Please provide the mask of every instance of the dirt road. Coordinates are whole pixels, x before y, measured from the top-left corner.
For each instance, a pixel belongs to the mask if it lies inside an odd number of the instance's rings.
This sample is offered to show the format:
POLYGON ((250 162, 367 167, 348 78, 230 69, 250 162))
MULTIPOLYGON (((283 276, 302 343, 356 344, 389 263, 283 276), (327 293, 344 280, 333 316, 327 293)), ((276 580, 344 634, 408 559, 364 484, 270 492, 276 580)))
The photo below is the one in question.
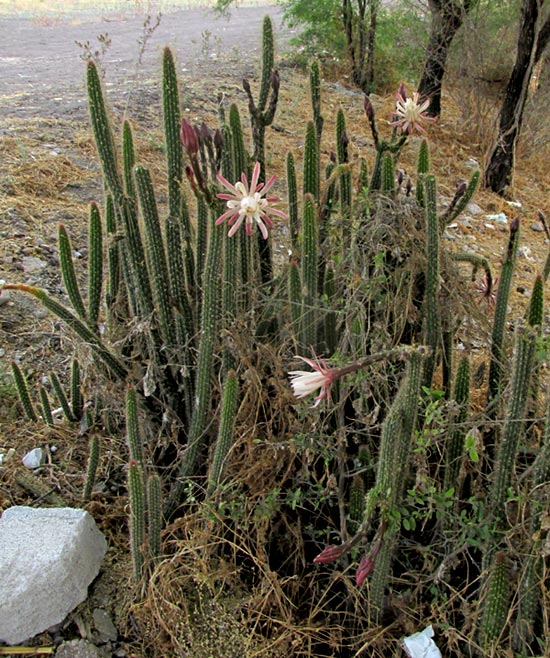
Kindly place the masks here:
MULTIPOLYGON (((89 42, 92 51, 102 50, 97 36, 108 35, 110 44, 101 59, 105 72, 107 90, 123 91, 124 87, 159 77, 161 48, 169 43, 176 54, 181 73, 185 76, 204 76, 221 62, 237 68, 257 63, 263 17, 268 14, 272 17, 279 47, 287 41, 289 32, 281 27, 282 13, 279 7, 241 8, 232 9, 229 19, 220 17, 207 10, 180 10, 163 15, 159 25, 146 40, 146 46, 139 63, 141 44, 148 29, 143 16, 114 15, 65 17, 62 21, 38 21, 32 18, 2 17, 0 24, 0 116, 9 117, 55 116, 78 115, 84 108, 84 49, 76 44, 89 42)), ((154 16, 149 27, 156 21, 154 16)))

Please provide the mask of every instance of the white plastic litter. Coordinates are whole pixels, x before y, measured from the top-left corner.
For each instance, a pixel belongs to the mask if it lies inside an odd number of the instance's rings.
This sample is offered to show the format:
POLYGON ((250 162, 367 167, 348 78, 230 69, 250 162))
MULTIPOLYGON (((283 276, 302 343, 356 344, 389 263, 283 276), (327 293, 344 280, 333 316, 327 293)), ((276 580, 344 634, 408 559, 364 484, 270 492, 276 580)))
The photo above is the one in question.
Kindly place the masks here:
POLYGON ((409 658, 442 658, 439 648, 431 638, 435 635, 432 626, 430 625, 420 632, 414 634, 403 639, 403 647, 409 658))
POLYGON ((506 216, 505 213, 501 212, 502 213, 492 214, 487 214, 486 213, 485 218, 500 224, 507 224, 508 221, 506 216))

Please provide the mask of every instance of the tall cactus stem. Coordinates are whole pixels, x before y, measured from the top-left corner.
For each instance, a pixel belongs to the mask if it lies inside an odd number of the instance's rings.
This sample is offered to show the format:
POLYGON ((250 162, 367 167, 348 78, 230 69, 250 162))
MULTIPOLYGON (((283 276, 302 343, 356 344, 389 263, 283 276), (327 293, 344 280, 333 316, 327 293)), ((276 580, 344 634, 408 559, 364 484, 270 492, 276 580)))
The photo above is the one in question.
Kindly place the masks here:
POLYGON ((148 538, 150 554, 151 560, 153 564, 157 561, 161 554, 161 535, 163 523, 162 516, 162 505, 161 484, 160 477, 156 474, 151 474, 147 480, 147 500, 148 538))
POLYGON ((395 173, 393 159, 390 153, 385 153, 382 160, 382 191, 384 195, 393 198, 395 194, 395 173))
POLYGON ((36 413, 30 397, 26 380, 20 368, 16 362, 12 360, 11 367, 17 392, 26 416, 31 422, 38 422, 38 417, 36 413))
POLYGON ((91 438, 87 465, 86 477, 84 486, 82 499, 84 503, 88 502, 90 500, 95 483, 97 471, 99 463, 100 448, 99 437, 95 435, 91 438))
POLYGON ((424 177, 429 171, 430 165, 429 149, 427 140, 423 139, 420 145, 417 163, 417 175, 416 198, 419 206, 424 207, 425 200, 423 183, 424 177))
POLYGON ((80 365, 77 359, 73 359, 71 366, 71 408, 73 416, 77 419, 81 418, 83 411, 83 403, 81 387, 80 365))
POLYGON ((310 64, 309 74, 311 99, 313 116, 313 121, 315 126, 318 145, 320 145, 324 120, 321 113, 321 81, 320 68, 318 60, 313 60, 310 64))
POLYGON ((516 329, 515 353, 513 358, 510 396, 505 416, 502 439, 499 449, 491 495, 491 510, 499 528, 506 528, 506 505, 512 480, 519 443, 525 427, 525 417, 527 404, 529 397, 529 386, 536 345, 536 334, 532 331, 519 324, 516 329))
POLYGON ((288 208, 291 245, 293 253, 296 253, 298 249, 298 240, 300 229, 299 221, 298 202, 297 182, 294 156, 288 151, 286 159, 286 173, 288 197, 288 208))
POLYGON ((140 581, 144 574, 144 554, 145 532, 145 499, 142 470, 136 461, 131 460, 128 469, 128 486, 130 505, 130 545, 133 567, 133 575, 136 582, 140 581))
POLYGON ((122 155, 123 173, 125 193, 128 198, 135 199, 135 189, 133 177, 133 171, 135 164, 135 153, 133 135, 131 126, 128 120, 123 121, 122 142, 122 155))
POLYGON ((163 69, 162 86, 162 100, 168 181, 168 204, 170 217, 179 217, 181 204, 181 186, 183 171, 183 161, 181 144, 179 138, 181 116, 176 69, 173 53, 169 47, 164 47, 162 65, 163 69))
POLYGON ((440 277, 439 228, 436 209, 436 177, 427 173, 424 180, 426 231, 426 249, 427 261, 425 303, 426 313, 425 344, 430 347, 431 353, 426 360, 424 365, 423 386, 431 389, 433 375, 441 336, 441 323, 439 299, 440 277))
POLYGON ((40 403, 42 411, 42 416, 44 420, 48 426, 53 427, 54 424, 51 407, 47 391, 43 386, 39 386, 39 391, 40 403))
POLYGON ((473 174, 469 182, 464 191, 460 190, 452 201, 447 210, 442 217, 440 223, 443 227, 447 226, 457 218, 465 209, 470 202, 478 186, 481 174, 480 170, 476 170, 473 174))
POLYGON ((70 240, 64 225, 60 223, 58 231, 59 261, 62 275, 68 297, 77 315, 84 320, 86 320, 86 312, 83 300, 80 291, 72 258, 72 248, 70 240))
POLYGON ((121 202, 123 195, 122 181, 117 167, 116 154, 113 136, 103 95, 100 78, 96 65, 91 59, 87 64, 87 89, 90 115, 94 137, 100 160, 106 184, 117 205, 121 202))
POLYGON ((312 195, 307 195, 304 201, 302 233, 302 281, 303 291, 302 326, 302 346, 306 349, 317 346, 317 319, 318 315, 317 304, 318 254, 317 221, 315 204, 312 195))
POLYGON ((220 422, 217 438, 214 446, 214 450, 208 480, 208 491, 211 495, 221 483, 227 462, 229 453, 234 441, 234 428, 238 399, 238 379, 234 370, 229 370, 225 381, 222 398, 220 422))
POLYGON ((164 342, 164 347, 173 352, 176 343, 175 329, 168 284, 169 279, 168 269, 158 214, 150 172, 145 167, 137 166, 135 170, 135 176, 145 229, 147 255, 156 312, 158 315, 161 334, 164 342))
POLYGON ((88 242, 89 246, 88 267, 88 312, 87 310, 88 322, 91 329, 97 333, 103 284, 103 234, 100 214, 99 209, 96 203, 92 203, 90 207, 89 222, 89 237, 88 242))
POLYGON ((505 628, 509 611, 509 598, 510 594, 509 573, 505 554, 501 552, 496 552, 488 579, 485 602, 479 628, 479 643, 484 651, 491 652, 499 641, 505 628))
POLYGON ((303 191, 304 195, 309 194, 317 201, 319 198, 319 153, 314 125, 312 121, 307 123, 304 151, 304 170, 303 191))
POLYGON ((69 422, 77 422, 77 417, 73 413, 71 406, 67 397, 62 387, 58 377, 55 372, 51 372, 49 378, 54 392, 57 398, 65 416, 69 422))
MULTIPOLYGON (((498 396, 504 367, 504 337, 507 311, 513 272, 516 260, 519 237, 519 219, 515 218, 511 224, 507 250, 503 261, 495 305, 495 309, 491 341, 491 355, 488 381, 487 402, 490 403, 498 396)), ((494 418, 497 410, 494 408, 489 410, 490 417, 494 418)))
MULTIPOLYGON (((466 433, 464 425, 467 419, 470 394, 470 359, 465 355, 459 363, 456 374, 453 398, 458 408, 457 414, 450 431, 446 437, 445 448, 444 492, 454 487, 456 497, 460 498, 458 490, 458 480, 466 433)), ((453 518, 449 514, 449 519, 453 518)))

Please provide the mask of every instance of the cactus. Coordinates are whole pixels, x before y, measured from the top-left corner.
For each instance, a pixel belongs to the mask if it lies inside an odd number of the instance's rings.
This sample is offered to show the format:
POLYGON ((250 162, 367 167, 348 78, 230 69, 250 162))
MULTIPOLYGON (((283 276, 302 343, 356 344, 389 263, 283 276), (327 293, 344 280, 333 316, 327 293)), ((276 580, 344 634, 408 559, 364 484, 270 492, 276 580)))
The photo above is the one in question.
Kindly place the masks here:
POLYGON ((423 139, 420 146, 417 162, 417 175, 416 198, 419 206, 424 207, 424 189, 423 184, 424 176, 429 172, 430 166, 429 148, 427 140, 423 139))
POLYGON ((131 460, 128 467, 128 487, 130 503, 130 547, 132 559, 134 580, 138 583, 144 575, 144 564, 145 522, 145 497, 143 485, 143 475, 141 469, 135 460, 131 460))
POLYGON ((133 172, 135 164, 135 153, 133 136, 131 126, 128 120, 123 121, 122 142, 122 159, 123 167, 124 189, 126 197, 135 199, 135 188, 133 176, 133 172))
POLYGON ((352 480, 349 499, 349 519, 348 524, 350 533, 353 534, 357 531, 363 519, 365 510, 365 487, 363 479, 360 475, 355 475, 352 480))
POLYGON ((513 359, 510 397, 505 416, 502 439, 499 449, 491 495, 491 510, 499 528, 505 527, 506 513, 506 503, 508 496, 508 490, 511 485, 519 442, 524 429, 524 420, 529 394, 529 383, 535 354, 536 340, 536 334, 519 323, 516 330, 515 353, 513 359))
POLYGON ((58 400, 65 416, 69 422, 77 422, 77 417, 73 413, 72 409, 67 397, 64 392, 58 377, 53 371, 49 376, 51 385, 58 400))
POLYGON ((456 497, 460 499, 460 493, 457 486, 462 454, 466 432, 464 425, 467 419, 470 394, 470 363, 469 358, 465 355, 461 360, 457 368, 453 398, 458 407, 458 412, 454 421, 454 425, 446 438, 445 447, 445 457, 444 461, 445 467, 443 490, 445 492, 454 487, 456 497))
MULTIPOLYGON (((504 353, 504 333, 512 276, 515 264, 519 239, 519 219, 517 218, 511 222, 507 249, 502 266, 496 301, 493 327, 491 341, 491 356, 488 383, 487 404, 492 403, 499 394, 504 365, 503 357, 504 353)), ((496 408, 488 409, 491 419, 496 416, 496 408)))
POLYGON ((499 552, 495 554, 488 579, 487 588, 483 611, 479 629, 479 643, 484 652, 489 652, 500 639, 501 635, 505 629, 509 610, 509 599, 510 593, 508 568, 505 553, 499 552))
POLYGON ((83 404, 81 388, 80 366, 77 359, 73 359, 71 366, 71 406, 72 416, 77 420, 81 418, 83 411, 83 404))
POLYGON ((289 151, 286 161, 286 175, 288 194, 288 208, 291 245, 294 254, 298 248, 298 237, 300 232, 298 206, 298 198, 296 177, 296 173, 293 155, 289 151))
POLYGON ((320 147, 323 126, 324 120, 321 113, 321 92, 320 69, 319 63, 317 60, 313 60, 310 64, 309 73, 310 71, 310 90, 313 116, 318 146, 320 147))
POLYGON ((16 362, 12 360, 11 367, 17 392, 27 418, 32 422, 38 422, 38 417, 36 413, 30 397, 26 380, 20 368, 16 362))
POLYGON ((319 176, 319 153, 314 125, 312 121, 308 121, 306 132, 304 150, 304 169, 303 192, 304 196, 309 193, 315 200, 319 200, 319 187, 320 183, 319 176))
POLYGON ((81 319, 86 320, 86 313, 85 308, 77 281, 76 275, 72 258, 72 247, 64 225, 60 224, 58 236, 59 242, 59 254, 60 266, 67 294, 75 311, 81 319))
POLYGON ((317 220, 313 196, 307 195, 304 202, 302 234, 302 284, 304 292, 303 297, 301 343, 306 349, 311 346, 315 347, 317 343, 317 303, 318 257, 317 220))
POLYGON ((227 374, 224 386, 221 407, 220 423, 217 437, 214 448, 208 479, 208 493, 212 494, 221 481, 229 453, 234 440, 234 425, 238 399, 238 379, 234 371, 230 370, 227 374))
POLYGON ((92 203, 90 207, 89 222, 89 234, 88 245, 89 249, 88 260, 88 293, 87 316, 89 326, 94 332, 98 333, 98 325, 102 293, 103 279, 103 237, 100 212, 96 203, 92 203))
POLYGON ((164 47, 162 65, 163 69, 162 100, 168 181, 168 195, 169 217, 174 218, 180 217, 182 201, 181 196, 181 187, 183 172, 183 162, 181 145, 179 140, 180 122, 180 105, 177 78, 174 57, 170 48, 164 47))
POLYGON ((88 502, 90 500, 93 489, 95 483, 97 470, 99 463, 100 445, 98 436, 93 436, 90 441, 90 444, 88 460, 86 476, 82 499, 84 503, 88 502))
POLYGON ((382 160, 382 193, 392 199, 395 194, 395 175, 393 159, 389 153, 384 153, 382 160))
POLYGON ((424 363, 423 386, 431 389, 433 375, 440 339, 441 323, 439 299, 440 275, 439 229, 436 211, 436 181, 433 175, 427 174, 424 179, 425 208, 426 224, 426 246, 427 264, 425 302, 425 316, 426 320, 425 335, 425 342, 432 351, 424 363))
POLYGON ((53 427, 54 423, 52 415, 51 407, 48 395, 46 390, 43 386, 39 386, 39 394, 42 411, 42 417, 48 426, 53 427))
POLYGON ((151 474, 147 480, 147 501, 148 537, 150 556, 153 565, 157 561, 161 553, 162 510, 161 489, 160 477, 156 474, 151 474))

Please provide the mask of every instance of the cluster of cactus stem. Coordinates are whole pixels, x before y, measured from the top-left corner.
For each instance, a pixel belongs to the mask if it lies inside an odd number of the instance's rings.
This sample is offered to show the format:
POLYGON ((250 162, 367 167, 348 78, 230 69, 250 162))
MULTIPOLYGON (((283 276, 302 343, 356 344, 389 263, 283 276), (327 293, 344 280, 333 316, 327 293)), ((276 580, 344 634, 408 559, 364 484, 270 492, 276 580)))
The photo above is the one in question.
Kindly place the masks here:
MULTIPOLYGON (((468 206, 479 181, 479 171, 460 187, 444 211, 438 209, 437 179, 431 172, 427 140, 420 144, 415 185, 396 167, 408 136, 394 128, 389 139, 380 138, 373 105, 367 96, 364 107, 376 151, 370 175, 363 157, 352 167, 345 114, 341 109, 336 116, 335 152, 323 170, 321 163, 323 128, 320 69, 316 61, 310 68, 312 119, 305 128, 301 188, 294 153, 286 158, 290 253, 288 266, 275 275, 268 240, 250 240, 243 230, 229 239, 226 227, 214 225, 224 208, 216 197, 218 172, 231 182, 250 175, 253 162, 261 163, 260 181, 265 181, 266 128, 272 123, 278 103, 279 77, 274 68, 272 25, 266 18, 263 30, 263 56, 259 96, 255 101, 250 84, 244 81, 252 132, 252 154, 247 153, 239 110, 235 104, 220 113, 221 127, 194 126, 180 117, 178 84, 171 49, 164 50, 162 94, 168 182, 167 210, 159 212, 151 172, 137 161, 131 125, 124 121, 121 146, 118 150, 95 63, 88 62, 87 79, 91 121, 105 183, 104 209, 93 203, 90 209, 88 274, 85 296, 72 262, 70 237, 62 225, 59 231, 60 266, 70 306, 62 304, 43 291, 20 283, 8 286, 34 295, 87 345, 105 378, 125 388, 131 549, 136 581, 147 575, 160 553, 162 523, 176 513, 199 475, 204 478, 206 496, 217 495, 234 442, 241 387, 238 346, 226 339, 238 324, 247 327, 253 340, 277 341, 277 328, 266 335, 252 317, 282 317, 280 345, 290 336, 299 354, 310 351, 340 359, 357 358, 356 350, 369 344, 367 309, 354 309, 353 333, 368 337, 355 341, 338 311, 350 288, 349 268, 368 272, 373 255, 361 241, 362 229, 373 220, 374 200, 383 199, 400 209, 400 203, 413 204, 420 220, 424 248, 419 331, 402 349, 407 366, 391 369, 397 381, 390 394, 381 428, 374 480, 367 486, 360 474, 351 479, 348 527, 355 539, 341 538, 346 549, 371 538, 369 558, 371 620, 378 624, 402 531, 399 514, 406 502, 414 439, 424 428, 423 402, 441 365, 446 401, 455 406, 443 444, 444 466, 439 484, 442 491, 453 490, 461 503, 460 473, 469 425, 470 362, 467 356, 454 366, 454 327, 442 290, 456 287, 457 271, 442 268, 444 230, 468 206), (138 409, 157 428, 168 421, 178 461, 161 480, 157 474, 153 447, 140 430, 138 409), (283 295, 274 302, 275 279, 283 295), (210 459, 206 469, 202 464, 209 449, 210 459)), ((494 540, 483 549, 486 565, 480 590, 486 604, 476 641, 487 650, 501 637, 509 611, 506 545, 508 497, 516 485, 515 468, 533 393, 533 376, 542 321, 544 277, 537 277, 526 318, 516 326, 510 389, 504 394, 507 310, 519 237, 519 220, 513 220, 500 275, 493 322, 486 411, 494 450, 489 456, 490 485, 484 493, 494 540)), ((519 603, 514 638, 515 650, 528 652, 541 595, 534 582, 540 569, 540 542, 534 539, 524 573, 525 595, 519 603)), ((68 421, 77 422, 83 414, 79 366, 74 362, 70 402, 53 374, 50 383, 68 421)), ((41 414, 37 414, 20 368, 14 364, 13 373, 26 416, 53 424, 48 394, 40 387, 41 414)), ((535 492, 548 480, 550 465, 550 410, 544 425, 544 438, 532 481, 535 492)), ((482 268, 488 299, 493 297, 494 278, 486 260, 474 254, 455 254, 452 262, 470 264, 474 275, 482 268)), ((89 501, 98 466, 99 440, 95 435, 90 442, 90 456, 83 498, 89 501)), ((538 493, 531 503, 532 538, 541 530, 542 502, 538 493)), ((400 334, 388 332, 386 350, 399 346, 400 334)), ((444 536, 452 537, 453 526, 448 520, 439 526, 444 536)))

